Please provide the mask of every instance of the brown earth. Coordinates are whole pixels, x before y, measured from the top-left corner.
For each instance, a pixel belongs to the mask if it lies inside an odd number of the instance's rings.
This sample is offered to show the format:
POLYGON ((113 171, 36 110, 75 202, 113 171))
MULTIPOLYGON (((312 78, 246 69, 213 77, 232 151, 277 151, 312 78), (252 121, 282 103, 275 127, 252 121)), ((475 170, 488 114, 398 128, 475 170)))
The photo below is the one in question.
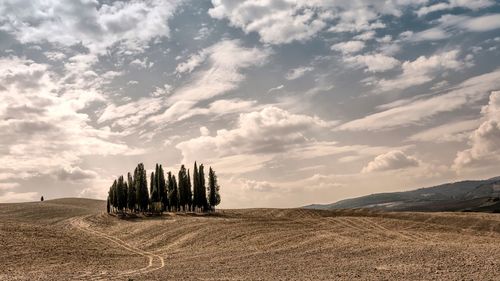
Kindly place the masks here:
POLYGON ((379 213, 367 211, 326 211, 295 209, 263 209, 223 210, 214 215, 178 214, 166 214, 161 217, 122 219, 104 214, 105 202, 83 199, 60 199, 36 203, 0 204, 0 280, 275 280, 500 280, 500 215, 479 213, 379 213))

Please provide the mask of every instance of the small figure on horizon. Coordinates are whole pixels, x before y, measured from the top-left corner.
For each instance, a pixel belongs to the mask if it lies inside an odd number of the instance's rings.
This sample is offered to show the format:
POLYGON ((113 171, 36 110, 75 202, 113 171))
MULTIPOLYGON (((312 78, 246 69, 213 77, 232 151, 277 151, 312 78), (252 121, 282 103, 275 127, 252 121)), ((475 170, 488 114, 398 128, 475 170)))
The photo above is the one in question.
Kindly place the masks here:
POLYGON ((44 197, 42 196, 41 195, 40 201, 43 202, 44 201, 44 197))

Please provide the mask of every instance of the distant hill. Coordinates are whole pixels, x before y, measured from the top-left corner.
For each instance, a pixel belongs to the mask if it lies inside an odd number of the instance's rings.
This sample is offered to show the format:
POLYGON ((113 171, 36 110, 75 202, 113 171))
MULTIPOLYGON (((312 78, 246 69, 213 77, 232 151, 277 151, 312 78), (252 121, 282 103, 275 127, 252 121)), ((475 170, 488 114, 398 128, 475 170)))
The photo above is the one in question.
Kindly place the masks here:
POLYGON ((365 208, 392 211, 471 211, 500 212, 500 176, 485 180, 473 180, 456 182, 404 192, 385 193, 381 193, 349 199, 343 200, 330 204, 315 204, 306 206, 303 208, 314 209, 342 209, 365 208))

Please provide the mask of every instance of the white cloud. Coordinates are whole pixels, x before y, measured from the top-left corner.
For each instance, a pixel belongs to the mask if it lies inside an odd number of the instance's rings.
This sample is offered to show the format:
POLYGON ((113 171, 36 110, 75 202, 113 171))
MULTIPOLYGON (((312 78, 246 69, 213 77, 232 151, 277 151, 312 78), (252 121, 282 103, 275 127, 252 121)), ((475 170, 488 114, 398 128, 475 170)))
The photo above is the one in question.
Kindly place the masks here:
POLYGON ((99 123, 116 120, 116 121, 112 124, 116 126, 127 127, 133 126, 138 124, 146 117, 154 113, 159 111, 162 107, 162 100, 159 96, 154 98, 142 98, 136 101, 126 103, 122 105, 109 104, 103 111, 98 119, 99 123))
POLYGON ((342 124, 338 129, 345 130, 374 130, 393 129, 399 127, 409 126, 426 120, 440 113, 454 111, 468 104, 473 104, 481 100, 490 91, 500 87, 500 69, 496 71, 470 78, 461 83, 445 94, 424 98, 419 98, 408 100, 384 111, 372 114, 365 117, 342 124))
POLYGON ((346 41, 348 42, 343 42, 335 44, 331 47, 332 49, 333 50, 341 52, 344 54, 351 54, 356 53, 360 51, 365 47, 365 43, 362 41, 346 41))
POLYGON ((486 163, 489 161, 494 161, 494 163, 498 163, 500 150, 500 91, 493 91, 490 96, 488 105, 482 108, 482 122, 478 128, 470 135, 469 140, 470 148, 458 152, 454 162, 454 168, 459 171, 468 166, 472 166, 481 162, 486 163))
POLYGON ((206 49, 196 54, 191 55, 186 62, 183 62, 178 65, 177 64, 176 71, 178 73, 191 73, 193 70, 204 62, 209 54, 209 51, 210 50, 206 49))
POLYGON ((373 72, 371 73, 382 72, 387 71, 395 68, 400 65, 399 61, 393 57, 382 54, 368 54, 366 55, 362 55, 350 56, 344 57, 344 61, 355 66, 365 67, 367 72, 373 72))
POLYGON ((207 59, 210 65, 209 69, 195 73, 194 78, 184 86, 180 88, 168 99, 173 102, 182 101, 199 101, 214 97, 225 93, 236 88, 246 77, 240 71, 249 67, 264 64, 270 53, 269 49, 249 48, 243 47, 239 40, 225 40, 215 44, 203 51, 207 53, 207 59))
POLYGON ((438 11, 447 10, 459 7, 473 10, 477 10, 488 7, 494 5, 494 1, 490 0, 451 0, 449 1, 445 1, 427 6, 422 7, 416 11, 418 16, 424 16, 430 13, 438 11))
POLYGON ((148 63, 148 59, 146 58, 145 58, 142 60, 141 60, 137 58, 130 62, 130 65, 135 66, 135 67, 145 69, 150 67, 154 64, 151 62, 148 63))
POLYGON ((168 36, 170 31, 167 20, 172 16, 179 1, 159 1, 155 0, 141 1, 116 1, 109 4, 100 4, 96 1, 78 1, 64 2, 51 0, 47 1, 39 1, 39 0, 23 2, 6 0, 0 3, 0 14, 6 15, 0 28, 15 35, 18 40, 23 43, 35 43, 47 41, 65 46, 71 46, 80 43, 89 48, 92 53, 103 53, 108 48, 116 44, 129 51, 141 51, 148 45, 150 40, 156 37, 168 36))
POLYGON ((86 155, 110 155, 120 153, 128 153, 135 150, 116 140, 116 135, 107 128, 96 129, 89 124, 90 120, 88 115, 81 112, 91 104, 102 100, 102 96, 92 88, 82 91, 68 87, 65 81, 61 81, 59 76, 51 71, 47 65, 36 63, 30 60, 14 57, 0 59, 0 83, 3 87, 0 91, 0 137, 3 141, 0 145, 0 162, 9 163, 9 169, 46 173, 61 167, 68 167, 79 161, 80 157, 86 155), (64 84, 62 89, 60 83, 64 84))
POLYGON ((285 87, 284 86, 282 83, 281 85, 271 88, 266 92, 269 93, 270 93, 281 90, 285 87))
POLYGON ((210 132, 208 128, 204 126, 200 127, 200 132, 201 136, 208 136, 210 132))
POLYGON ((219 96, 237 88, 241 82, 245 80, 245 75, 240 72, 247 67, 264 64, 270 53, 269 49, 248 48, 241 46, 240 40, 224 40, 207 48, 201 52, 206 54, 206 59, 210 66, 208 69, 193 73, 192 78, 184 85, 179 87, 174 93, 163 100, 157 100, 162 105, 156 105, 162 107, 169 106, 164 112, 149 117, 146 121, 149 124, 164 126, 175 120, 182 120, 197 114, 202 111, 194 107, 198 102, 219 96))
POLYGON ((312 67, 297 67, 299 68, 295 68, 288 71, 285 76, 285 79, 290 80, 294 80, 299 78, 303 76, 307 73, 314 70, 314 68, 312 67))
POLYGON ((451 36, 451 35, 447 33, 444 29, 438 26, 439 27, 435 27, 424 30, 419 32, 413 33, 409 33, 406 39, 408 39, 412 41, 433 41, 445 39, 451 36))
POLYGON ((237 179, 239 180, 238 184, 240 184, 242 189, 246 191, 255 192, 253 191, 262 192, 270 192, 275 191, 279 187, 273 186, 270 182, 264 181, 259 181, 247 179, 237 179))
POLYGON ((79 181, 93 179, 98 177, 98 175, 95 171, 89 170, 84 170, 79 167, 67 167, 56 171, 55 175, 56 175, 57 179, 64 181, 79 181))
POLYGON ((28 192, 18 193, 9 191, 0 196, 0 202, 5 203, 13 203, 20 202, 35 201, 39 200, 38 193, 36 192, 28 192))
POLYGON ((174 87, 168 84, 164 84, 163 87, 156 87, 152 94, 150 94, 154 97, 159 97, 167 95, 171 93, 174 87))
POLYGON ((0 182, 0 191, 6 190, 10 190, 15 188, 19 186, 20 184, 16 182, 0 182))
POLYGON ((459 26, 469 31, 476 32, 481 32, 488 31, 500 28, 500 14, 492 14, 490 15, 486 15, 478 17, 467 19, 467 20, 460 23, 459 26))
POLYGON ((266 2, 246 1, 240 2, 221 0, 213 0, 212 3, 214 7, 209 10, 209 14, 214 18, 221 19, 228 18, 232 25, 243 29, 246 33, 255 32, 259 33, 260 37, 263 42, 275 44, 288 43, 296 40, 301 41, 309 39, 326 26, 325 21, 321 18, 325 15, 317 15, 318 12, 304 4, 300 3, 270 1, 266 2))
POLYGON ((359 32, 386 27, 380 20, 382 15, 402 16, 403 7, 418 6, 426 2, 425 0, 413 1, 307 1, 303 0, 297 1, 244 1, 222 0, 212 0, 213 7, 208 11, 213 18, 222 19, 228 19, 231 25, 238 27, 247 33, 257 32, 262 42, 274 44, 280 44, 308 40, 324 29, 329 22, 336 21, 327 31, 334 32, 359 32))
POLYGON ((353 39, 366 41, 374 38, 376 34, 376 32, 372 30, 368 31, 367 31, 353 37, 353 39))
POLYGON ((47 51, 43 53, 49 60, 54 61, 58 61, 66 58, 66 55, 64 53, 60 52, 47 51))
POLYGON ((458 71, 470 65, 470 61, 463 61, 458 59, 459 51, 456 50, 449 51, 433 55, 428 57, 422 56, 419 57, 413 61, 407 61, 403 62, 402 67, 403 72, 400 75, 393 79, 382 79, 377 82, 380 91, 398 90, 405 89, 409 87, 426 83, 435 79, 436 74, 443 71, 450 70, 458 71))
POLYGON ((478 127, 479 121, 474 119, 473 120, 469 120, 453 122, 431 128, 425 130, 412 135, 407 139, 412 141, 433 142, 439 143, 446 142, 461 142, 468 138, 472 130, 478 127))
POLYGON ((197 157, 203 159, 220 156, 226 156, 236 154, 257 154, 261 153, 270 154, 284 151, 294 146, 306 143, 308 140, 306 133, 316 129, 329 126, 328 123, 316 117, 294 114, 276 107, 271 106, 255 112, 245 113, 239 116, 237 127, 230 130, 218 130, 215 136, 202 136, 178 143, 176 147, 181 151, 184 158, 183 162, 193 162, 197 157))
POLYGON ((419 165, 419 161, 415 158, 407 155, 403 152, 398 150, 394 150, 383 154, 376 156, 374 160, 370 162, 362 169, 362 173, 366 173, 382 171, 395 170, 411 167, 415 167, 419 165))

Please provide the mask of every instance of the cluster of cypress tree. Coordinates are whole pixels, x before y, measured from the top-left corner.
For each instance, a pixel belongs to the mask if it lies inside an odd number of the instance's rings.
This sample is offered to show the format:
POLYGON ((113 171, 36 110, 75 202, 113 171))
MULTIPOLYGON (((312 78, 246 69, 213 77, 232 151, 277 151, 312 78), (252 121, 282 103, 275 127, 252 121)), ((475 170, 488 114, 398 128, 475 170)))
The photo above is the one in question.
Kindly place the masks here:
POLYGON ((108 193, 107 208, 108 213, 113 212, 149 212, 158 214, 167 211, 175 212, 180 211, 199 211, 204 212, 211 211, 215 211, 215 206, 219 205, 221 200, 219 190, 220 188, 217 181, 217 176, 211 167, 209 168, 208 183, 208 187, 205 182, 204 167, 202 163, 198 168, 196 161, 194 164, 193 179, 191 183, 190 171, 182 165, 176 177, 169 171, 166 178, 162 165, 156 164, 155 171, 150 174, 149 192, 148 190, 147 173, 142 162, 135 168, 133 176, 128 172, 126 181, 122 175, 116 179, 111 186, 108 193))

